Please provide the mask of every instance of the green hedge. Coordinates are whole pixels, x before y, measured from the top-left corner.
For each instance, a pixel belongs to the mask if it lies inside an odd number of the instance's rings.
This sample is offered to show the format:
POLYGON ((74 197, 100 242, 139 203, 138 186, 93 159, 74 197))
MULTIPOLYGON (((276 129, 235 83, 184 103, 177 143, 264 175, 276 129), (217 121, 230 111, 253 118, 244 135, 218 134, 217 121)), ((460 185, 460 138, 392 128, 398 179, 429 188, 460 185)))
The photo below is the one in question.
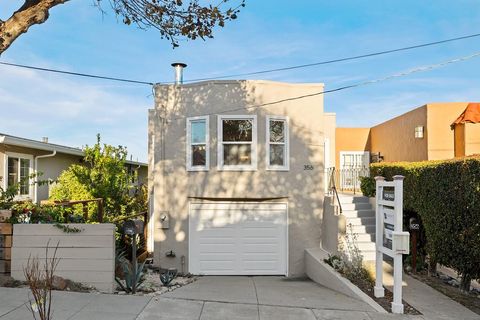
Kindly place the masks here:
POLYGON ((367 187, 375 176, 383 176, 390 181, 394 175, 405 175, 404 186, 404 209, 414 211, 418 213, 424 225, 427 241, 427 250, 432 260, 453 268, 462 274, 462 280, 463 290, 470 283, 470 279, 480 279, 480 157, 476 156, 455 160, 414 162, 376 163, 371 165, 370 181, 362 181, 363 190, 367 187))

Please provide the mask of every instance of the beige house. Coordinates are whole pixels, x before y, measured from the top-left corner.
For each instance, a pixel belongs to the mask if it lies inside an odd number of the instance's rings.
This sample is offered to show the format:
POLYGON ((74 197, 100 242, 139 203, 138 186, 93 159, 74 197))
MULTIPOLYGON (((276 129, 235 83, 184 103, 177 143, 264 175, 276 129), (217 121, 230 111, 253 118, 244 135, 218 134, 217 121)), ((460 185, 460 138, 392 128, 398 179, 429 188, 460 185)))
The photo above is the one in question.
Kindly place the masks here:
POLYGON ((334 139, 328 139, 326 129, 334 136, 334 114, 324 114, 323 95, 319 94, 300 99, 290 98, 323 92, 324 84, 295 84, 266 81, 211 81, 188 84, 155 85, 155 108, 149 111, 149 169, 151 200, 153 216, 149 227, 154 236, 154 263, 163 268, 173 267, 184 273, 212 275, 300 275, 304 273, 304 249, 320 246, 324 183, 325 144, 331 145, 328 158, 333 160, 334 139))
POLYGON ((461 124, 462 134, 456 134, 451 125, 466 108, 469 103, 465 102, 453 103, 429 103, 370 128, 337 128, 335 135, 335 167, 340 170, 345 170, 367 166, 370 162, 385 161, 416 161, 449 159, 458 156, 476 154, 480 153, 480 125, 471 123, 461 124), (463 153, 455 152, 455 147, 461 145, 463 153))
MULTIPOLYGON (((48 198, 51 185, 46 184, 42 185, 35 184, 32 180, 24 179, 35 173, 41 173, 38 179, 43 180, 56 180, 62 171, 66 169, 72 164, 81 162, 83 158, 84 154, 81 149, 49 143, 47 139, 40 141, 32 140, 5 134, 0 134, 0 184, 4 189, 13 184, 17 183, 21 183, 19 190, 18 199, 29 199, 37 203, 48 198)), ((138 170, 139 183, 146 182, 147 178, 147 164, 133 161, 126 161, 129 168, 133 170, 138 170)))

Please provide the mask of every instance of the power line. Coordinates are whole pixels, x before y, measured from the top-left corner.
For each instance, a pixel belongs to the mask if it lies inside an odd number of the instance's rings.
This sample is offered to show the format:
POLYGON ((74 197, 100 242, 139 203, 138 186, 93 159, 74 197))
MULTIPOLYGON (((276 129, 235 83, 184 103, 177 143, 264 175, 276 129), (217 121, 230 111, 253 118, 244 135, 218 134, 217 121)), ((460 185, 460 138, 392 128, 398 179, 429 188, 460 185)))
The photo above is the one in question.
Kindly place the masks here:
POLYGON ((48 72, 64 74, 92 78, 115 81, 132 83, 139 84, 143 84, 153 86, 155 83, 151 82, 136 80, 120 78, 105 76, 73 72, 55 69, 45 68, 26 65, 3 62, 0 62, 1 65, 16 67, 41 71, 48 72))
MULTIPOLYGON (((310 67, 347 61, 382 55, 397 52, 410 50, 452 42, 476 37, 480 37, 480 33, 478 33, 432 42, 426 43, 405 47, 388 50, 354 56, 341 58, 330 60, 307 64, 258 71, 245 73, 234 74, 207 78, 201 78, 185 80, 184 82, 190 82, 211 80, 228 78, 262 74, 297 69, 310 67)), ((39 67, 27 65, 4 62, 0 62, 0 65, 3 65, 22 68, 55 73, 84 77, 99 79, 148 85, 152 86, 156 84, 152 82, 132 79, 128 79, 84 73, 67 71, 63 70, 39 67)), ((163 82, 166 83, 173 83, 171 82, 163 82)))
MULTIPOLYGON (((456 58, 450 60, 435 64, 423 66, 412 69, 402 72, 376 79, 361 82, 354 84, 314 93, 298 96, 283 99, 251 106, 245 106, 222 110, 222 111, 190 116, 189 117, 200 116, 206 116, 242 110, 257 109, 257 108, 266 107, 277 104, 290 101, 298 100, 319 95, 332 93, 336 92, 368 85, 386 81, 396 78, 407 76, 416 73, 424 72, 443 67, 452 64, 472 59, 480 56, 480 51, 469 55, 456 58)), ((175 118, 169 119, 174 121, 188 118, 185 116, 181 117, 175 118)))
POLYGON ((398 52, 405 51, 437 45, 446 43, 468 39, 478 37, 480 36, 480 32, 475 34, 468 35, 432 42, 426 43, 399 48, 376 52, 360 55, 329 60, 306 64, 264 70, 251 72, 226 75, 215 77, 203 78, 189 79, 183 82, 191 82, 221 79, 239 77, 263 74, 275 72, 292 70, 297 69, 342 62, 388 54, 398 52))

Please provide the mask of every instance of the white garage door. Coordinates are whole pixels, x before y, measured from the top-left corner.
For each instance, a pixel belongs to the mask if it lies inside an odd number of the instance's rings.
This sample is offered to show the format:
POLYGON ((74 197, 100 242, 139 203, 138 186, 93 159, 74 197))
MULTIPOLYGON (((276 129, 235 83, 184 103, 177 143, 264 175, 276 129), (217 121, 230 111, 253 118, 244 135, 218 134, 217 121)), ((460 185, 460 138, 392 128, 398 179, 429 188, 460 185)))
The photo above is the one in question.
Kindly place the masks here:
POLYGON ((224 202, 220 203, 190 203, 189 234, 189 271, 194 274, 215 275, 286 275, 287 271, 287 203, 259 203, 224 202))

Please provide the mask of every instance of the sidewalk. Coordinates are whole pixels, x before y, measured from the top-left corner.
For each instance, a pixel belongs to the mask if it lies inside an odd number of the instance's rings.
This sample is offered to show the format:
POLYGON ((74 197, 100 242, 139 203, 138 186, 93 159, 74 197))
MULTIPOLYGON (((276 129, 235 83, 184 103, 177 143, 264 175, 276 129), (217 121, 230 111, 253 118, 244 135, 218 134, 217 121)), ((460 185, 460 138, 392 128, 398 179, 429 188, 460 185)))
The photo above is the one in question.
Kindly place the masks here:
MULTIPOLYGON (((452 320, 450 319, 475 320, 480 319, 480 315, 476 314, 460 304, 427 285, 405 274, 403 276, 403 299, 422 313, 425 319, 452 320)), ((384 272, 384 283, 387 288, 392 291, 393 289, 393 278, 391 274, 387 272, 384 272)))
MULTIPOLYGON (((479 316, 427 286, 405 275, 404 299, 425 315, 419 316, 380 314, 360 302, 308 281, 286 281, 272 277, 203 277, 191 284, 164 295, 154 297, 54 291, 53 296, 54 320, 251 320, 363 320, 404 319, 413 320, 480 319, 479 316)), ((34 319, 26 306, 29 299, 29 290, 24 288, 8 288, 0 287, 0 320, 28 320, 34 319)), ((390 278, 386 274, 385 279, 387 284, 390 278)))

